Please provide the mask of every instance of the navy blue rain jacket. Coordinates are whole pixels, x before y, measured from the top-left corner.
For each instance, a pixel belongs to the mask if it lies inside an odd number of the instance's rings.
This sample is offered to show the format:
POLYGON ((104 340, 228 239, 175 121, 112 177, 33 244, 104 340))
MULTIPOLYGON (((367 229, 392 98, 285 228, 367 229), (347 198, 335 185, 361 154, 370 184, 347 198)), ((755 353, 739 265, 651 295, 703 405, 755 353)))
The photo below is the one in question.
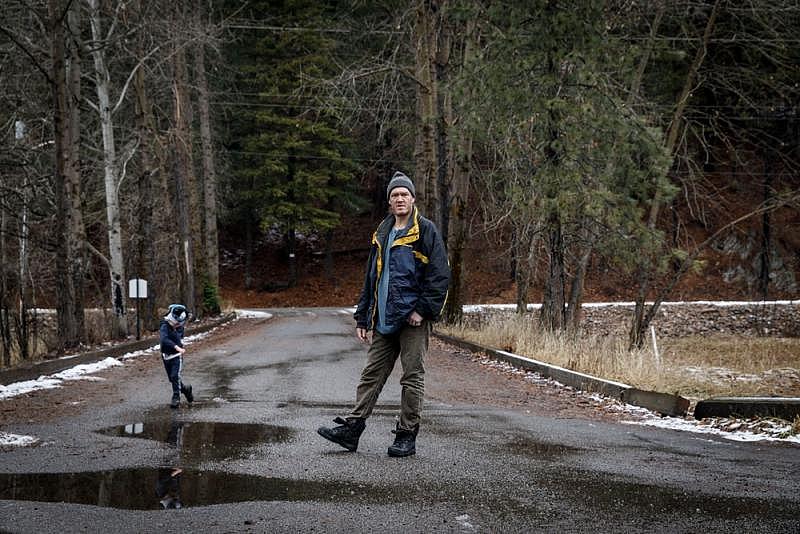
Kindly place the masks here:
POLYGON ((377 295, 378 281, 389 272, 390 276, 387 299, 385 324, 393 329, 403 326, 411 312, 416 311, 426 320, 434 321, 438 319, 446 302, 450 278, 450 270, 446 250, 439 231, 433 223, 419 214, 415 206, 410 217, 411 226, 397 234, 393 243, 386 243, 395 219, 394 214, 385 218, 373 234, 371 251, 367 264, 365 280, 360 299, 354 317, 358 327, 370 330, 377 325, 377 295), (386 246, 392 246, 389 265, 383 266, 384 251, 386 246))
POLYGON ((175 347, 177 346, 183 348, 182 340, 184 333, 184 327, 182 326, 173 327, 165 318, 160 321, 160 347, 162 354, 168 356, 178 353, 175 347))

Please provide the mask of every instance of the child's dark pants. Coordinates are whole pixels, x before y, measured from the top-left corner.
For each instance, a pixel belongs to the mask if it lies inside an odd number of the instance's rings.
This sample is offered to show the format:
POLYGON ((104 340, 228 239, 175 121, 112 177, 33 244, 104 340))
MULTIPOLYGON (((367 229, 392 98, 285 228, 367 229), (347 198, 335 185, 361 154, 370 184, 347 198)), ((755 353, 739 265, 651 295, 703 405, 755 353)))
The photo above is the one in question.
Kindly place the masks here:
POLYGON ((181 375, 182 365, 182 356, 177 356, 170 359, 163 360, 167 376, 172 386, 173 396, 179 396, 182 389, 181 375))

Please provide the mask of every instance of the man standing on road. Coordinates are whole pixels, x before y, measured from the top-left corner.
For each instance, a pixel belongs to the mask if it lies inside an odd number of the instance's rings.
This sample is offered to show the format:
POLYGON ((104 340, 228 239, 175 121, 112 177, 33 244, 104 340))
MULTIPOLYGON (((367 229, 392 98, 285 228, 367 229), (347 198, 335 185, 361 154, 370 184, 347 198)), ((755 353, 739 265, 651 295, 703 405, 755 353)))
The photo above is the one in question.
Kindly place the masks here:
POLYGON ((371 414, 381 391, 399 356, 403 372, 400 382, 402 388, 400 420, 396 427, 394 443, 387 449, 390 456, 404 457, 414 454, 424 393, 424 358, 433 321, 438 319, 446 299, 450 275, 447 254, 439 231, 431 221, 421 216, 415 206, 415 186, 404 173, 396 172, 390 181, 387 190, 390 212, 374 233, 363 289, 355 314, 357 337, 363 342, 369 342, 368 332, 372 330, 372 341, 356 393, 356 405, 348 416, 334 420, 340 426, 319 428, 317 433, 351 451, 356 451, 366 420, 371 414))

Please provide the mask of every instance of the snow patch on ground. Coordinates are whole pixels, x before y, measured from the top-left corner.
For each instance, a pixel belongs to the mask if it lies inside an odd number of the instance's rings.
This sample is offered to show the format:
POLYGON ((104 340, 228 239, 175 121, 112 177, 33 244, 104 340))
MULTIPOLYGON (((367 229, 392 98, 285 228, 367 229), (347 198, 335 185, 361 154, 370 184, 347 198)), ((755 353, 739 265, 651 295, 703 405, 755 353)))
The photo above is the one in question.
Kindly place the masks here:
POLYGON ((39 442, 38 438, 31 436, 20 435, 4 432, 0 432, 0 448, 7 447, 21 447, 30 446, 39 442))
POLYGON ((237 318, 246 318, 267 319, 271 318, 273 315, 267 312, 255 310, 241 309, 236 309, 235 311, 237 318))
POLYGON ((32 380, 13 383, 5 386, 0 385, 0 400, 1 400, 41 389, 50 389, 60 387, 62 382, 61 380, 50 378, 46 376, 42 376, 36 380, 32 380))
POLYGON ((40 376, 38 379, 13 383, 5 386, 0 385, 0 400, 39 390, 56 388, 61 387, 64 381, 75 380, 93 380, 98 381, 103 379, 96 377, 87 376, 111 367, 124 365, 116 359, 110 357, 101 361, 90 364, 82 364, 54 374, 40 376))
POLYGON ((109 357, 101 361, 89 364, 81 364, 61 372, 50 375, 50 377, 61 380, 75 380, 88 378, 84 375, 90 375, 97 372, 111 367, 124 365, 115 358, 109 357))
POLYGON ((673 430, 716 435, 728 440, 744 442, 771 441, 776 441, 800 444, 800 435, 790 435, 792 424, 776 419, 751 419, 713 418, 698 420, 669 417, 659 417, 653 413, 653 417, 640 421, 623 421, 624 424, 659 427, 673 430))
POLYGON ((158 345, 154 345, 154 346, 144 349, 127 353, 119 357, 119 359, 124 360, 137 357, 148 354, 159 349, 161 347, 158 345))

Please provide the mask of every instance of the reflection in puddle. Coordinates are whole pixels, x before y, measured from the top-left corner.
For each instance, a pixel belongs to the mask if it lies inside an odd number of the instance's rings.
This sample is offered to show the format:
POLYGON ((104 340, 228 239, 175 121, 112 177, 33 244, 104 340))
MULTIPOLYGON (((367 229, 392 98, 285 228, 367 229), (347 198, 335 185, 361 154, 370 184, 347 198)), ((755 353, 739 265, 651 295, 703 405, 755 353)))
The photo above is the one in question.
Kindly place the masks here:
POLYGON ((181 487, 180 485, 183 469, 178 467, 163 467, 158 469, 158 475, 155 490, 156 496, 162 509, 178 509, 183 507, 181 499, 181 487))
POLYGON ((363 502, 372 503, 403 500, 402 492, 392 493, 391 489, 338 481, 325 482, 261 477, 257 476, 170 468, 135 468, 104 471, 73 473, 0 474, 0 499, 47 502, 63 502, 133 510, 181 508, 250 501, 296 501, 363 502))
POLYGON ((175 448, 180 457, 175 459, 183 463, 187 463, 236 458, 241 458, 248 448, 264 443, 279 443, 288 441, 294 434, 293 430, 287 427, 266 425, 211 422, 188 422, 163 420, 128 424, 100 430, 99 433, 112 436, 141 438, 164 442, 175 448))

